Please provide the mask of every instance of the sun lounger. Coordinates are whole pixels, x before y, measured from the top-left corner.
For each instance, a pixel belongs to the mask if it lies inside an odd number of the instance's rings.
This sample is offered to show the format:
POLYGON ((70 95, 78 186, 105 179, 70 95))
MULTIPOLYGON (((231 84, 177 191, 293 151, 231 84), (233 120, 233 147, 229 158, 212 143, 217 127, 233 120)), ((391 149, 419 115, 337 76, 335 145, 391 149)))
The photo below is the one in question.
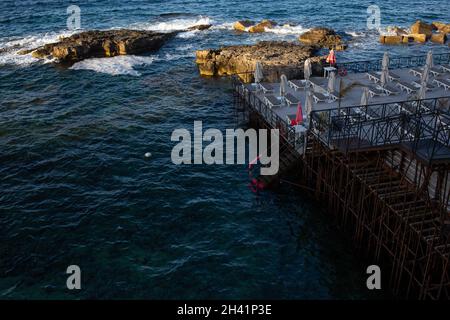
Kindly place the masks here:
POLYGON ((399 81, 398 83, 397 81, 397 86, 398 86, 403 90, 410 94, 417 91, 418 89, 409 84, 405 82, 399 81))
POLYGON ((327 99, 327 97, 326 96, 322 94, 317 92, 313 92, 312 95, 313 100, 314 98, 315 103, 321 102, 325 102, 327 99))
POLYGON ((384 94, 384 90, 379 89, 376 87, 372 86, 368 86, 369 93, 372 98, 375 96, 380 96, 384 94))
POLYGON ((260 83, 259 85, 263 92, 266 93, 273 92, 274 88, 271 84, 265 83, 260 83))
POLYGON ((411 68, 409 71, 409 73, 413 74, 415 76, 421 76, 423 71, 423 69, 421 68, 411 68))
POLYGON ((435 77, 436 77, 443 74, 443 71, 440 69, 436 67, 432 67, 431 69, 430 67, 430 73, 435 77))
POLYGON ((300 89, 305 89, 306 87, 306 80, 290 80, 288 83, 290 87, 294 89, 296 91, 300 89))
POLYGON ((312 78, 310 79, 309 80, 310 84, 314 87, 313 88, 317 89, 321 88, 319 89, 323 88, 320 86, 323 84, 316 79, 312 78))
POLYGON ((394 95, 399 93, 399 90, 396 88, 390 85, 385 85, 385 87, 380 87, 382 91, 383 90, 387 95, 394 95))
MULTIPOLYGON (((421 87, 421 82, 419 81, 413 81, 413 83, 412 81, 413 85, 420 89, 421 87)), ((435 86, 431 84, 427 83, 426 86, 426 90, 430 90, 435 89, 435 86)))
POLYGON ((434 78, 433 83, 435 83, 439 86, 437 87, 442 87, 446 90, 450 89, 450 82, 449 80, 441 79, 435 79, 434 78))
POLYGON ((450 65, 445 66, 444 64, 442 67, 441 65, 442 70, 445 72, 450 73, 450 65))
POLYGON ((289 93, 287 93, 284 98, 288 105, 292 105, 293 104, 297 105, 300 101, 300 100, 296 98, 296 97, 289 93))
POLYGON ((329 93, 329 98, 333 101, 339 100, 340 99, 338 94, 337 96, 335 93, 329 93))
POLYGON ((371 80, 375 82, 376 83, 380 82, 381 78, 381 77, 378 73, 374 72, 367 72, 366 74, 369 78, 369 80, 371 80))
POLYGON ((401 79, 402 78, 398 75, 390 71, 389 72, 389 77, 391 81, 400 81, 401 79))
POLYGON ((268 108, 278 107, 276 106, 281 106, 282 103, 281 100, 276 97, 272 95, 267 95, 269 96, 265 96, 264 100, 266 105, 270 107, 268 108))

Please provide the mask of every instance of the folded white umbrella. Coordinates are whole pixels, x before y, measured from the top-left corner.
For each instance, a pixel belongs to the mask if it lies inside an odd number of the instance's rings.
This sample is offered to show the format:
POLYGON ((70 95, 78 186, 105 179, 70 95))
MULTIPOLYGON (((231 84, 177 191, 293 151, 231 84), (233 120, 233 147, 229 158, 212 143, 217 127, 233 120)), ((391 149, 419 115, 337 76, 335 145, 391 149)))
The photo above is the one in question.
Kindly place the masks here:
POLYGON ((426 64, 423 70, 421 77, 421 83, 425 83, 426 84, 428 82, 429 78, 429 68, 431 68, 427 65, 429 64, 426 64))
POLYGON ((254 73, 254 77, 255 83, 260 83, 263 79, 264 78, 263 69, 261 63, 258 61, 256 64, 255 72, 254 73))
POLYGON ((367 106, 369 101, 369 91, 367 87, 364 87, 363 92, 361 98, 361 103, 360 101, 361 106, 367 106))
POLYGON ((433 55, 431 50, 427 53, 426 64, 429 68, 431 68, 433 67, 433 55))
POLYGON ((306 80, 310 80, 309 79, 312 73, 311 62, 309 58, 307 59, 306 60, 304 64, 304 77, 306 80))
POLYGON ((328 80, 328 92, 330 93, 334 93, 335 89, 335 81, 336 83, 335 73, 333 72, 331 72, 328 80))
POLYGON ((383 69, 381 73, 380 82, 381 87, 383 87, 383 89, 388 82, 389 80, 389 73, 388 69, 383 69))
POLYGON ((389 55, 387 51, 386 51, 383 56, 382 65, 382 70, 387 69, 389 68, 389 64, 390 60, 389 59, 389 55))
POLYGON ((426 98, 426 82, 421 82, 421 86, 417 96, 419 100, 422 100, 426 98))
POLYGON ((306 117, 308 117, 309 119, 310 113, 311 113, 313 108, 312 95, 309 91, 306 95, 305 108, 306 113, 306 117))
POLYGON ((286 93, 288 85, 288 81, 286 76, 283 73, 280 78, 280 96, 284 97, 286 93))

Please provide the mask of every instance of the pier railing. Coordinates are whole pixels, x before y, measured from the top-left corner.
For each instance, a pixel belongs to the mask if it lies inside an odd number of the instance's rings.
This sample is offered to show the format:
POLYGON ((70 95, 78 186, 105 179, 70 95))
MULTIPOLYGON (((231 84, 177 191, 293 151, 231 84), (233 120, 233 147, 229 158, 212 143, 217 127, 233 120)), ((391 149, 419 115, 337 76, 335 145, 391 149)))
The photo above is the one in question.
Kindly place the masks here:
POLYGON ((425 161, 431 162, 437 160, 450 158, 450 115, 448 109, 450 105, 450 96, 437 98, 360 106, 345 107, 321 111, 313 111, 310 118, 310 127, 315 135, 325 144, 333 149, 339 149, 344 152, 397 145, 401 145, 420 156, 425 161))
POLYGON ((305 135, 296 134, 295 128, 288 123, 287 120, 282 118, 267 105, 264 102, 255 92, 247 89, 237 77, 233 77, 233 87, 237 95, 244 100, 247 105, 257 111, 267 123, 270 128, 279 129, 280 136, 296 150, 301 153, 304 149, 306 141, 305 135))
MULTIPOLYGON (((342 62, 338 62, 337 67, 345 70, 352 73, 360 73, 373 71, 377 71, 381 70, 382 58, 377 60, 356 61, 342 62)), ((420 67, 425 65, 426 61, 426 55, 422 55, 418 56, 412 56, 390 57, 389 69, 400 69, 405 68, 420 67)), ((446 52, 448 53, 433 54, 433 60, 434 64, 439 65, 446 65, 450 64, 450 52, 446 52)))

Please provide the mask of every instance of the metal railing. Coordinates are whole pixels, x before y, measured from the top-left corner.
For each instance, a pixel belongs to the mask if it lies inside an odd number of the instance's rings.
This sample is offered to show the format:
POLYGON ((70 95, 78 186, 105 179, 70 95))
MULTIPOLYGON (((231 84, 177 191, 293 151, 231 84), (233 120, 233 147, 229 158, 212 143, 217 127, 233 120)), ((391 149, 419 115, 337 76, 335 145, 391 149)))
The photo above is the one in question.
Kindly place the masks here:
MULTIPOLYGON (((337 64, 337 68, 346 70, 347 72, 356 73, 361 73, 373 71, 377 71, 381 70, 382 58, 377 60, 358 61, 340 62, 337 64)), ((412 56, 394 57, 390 57, 390 61, 389 66, 390 69, 397 69, 417 67, 424 66, 426 62, 426 55, 419 56, 412 56)), ((445 65, 450 64, 450 52, 446 52, 448 53, 433 54, 433 60, 434 64, 439 65, 445 65)))
POLYGON ((414 100, 362 106, 353 106, 312 112, 310 119, 310 129, 323 143, 333 149, 339 149, 346 152, 368 148, 397 145, 403 145, 429 162, 447 157, 450 158, 450 96, 420 100, 414 100))
POLYGON ((289 124, 285 119, 283 119, 273 110, 253 91, 248 90, 238 78, 234 76, 233 78, 233 88, 240 98, 244 100, 247 105, 259 113, 270 127, 275 129, 279 129, 280 136, 296 150, 299 152, 304 149, 306 142, 306 136, 297 134, 294 127, 289 124))

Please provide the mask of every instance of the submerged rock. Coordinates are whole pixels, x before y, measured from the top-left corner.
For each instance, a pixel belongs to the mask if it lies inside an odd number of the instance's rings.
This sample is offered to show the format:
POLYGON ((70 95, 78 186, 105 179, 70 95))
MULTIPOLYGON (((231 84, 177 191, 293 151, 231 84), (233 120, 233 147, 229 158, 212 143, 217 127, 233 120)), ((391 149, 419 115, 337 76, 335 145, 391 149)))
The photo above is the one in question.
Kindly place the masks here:
POLYGON ((284 74, 289 78, 298 78, 303 77, 303 66, 306 59, 312 57, 313 69, 317 72, 321 72, 320 57, 314 57, 317 48, 288 42, 273 42, 265 41, 254 45, 242 45, 225 47, 215 50, 198 50, 196 53, 196 61, 201 75, 210 76, 238 75, 244 82, 251 82, 253 79, 253 72, 258 61, 263 65, 265 81, 279 81, 279 77, 284 74))
POLYGON ((299 37, 299 41, 306 44, 311 45, 317 46, 323 48, 329 48, 329 49, 333 48, 337 50, 346 50, 347 46, 339 35, 333 30, 328 28, 321 27, 317 27, 306 32, 299 37))
POLYGON ((276 22, 269 20, 265 19, 258 23, 254 23, 253 21, 247 20, 238 21, 234 23, 233 28, 238 31, 244 32, 257 33, 264 33, 266 28, 272 28, 277 25, 276 22))
POLYGON ((190 31, 200 30, 201 31, 206 30, 212 27, 212 25, 210 24, 203 24, 201 25, 196 25, 188 28, 187 30, 190 31))
POLYGON ((38 58, 55 58, 62 62, 74 62, 89 58, 94 58, 111 57, 120 55, 135 54, 141 54, 146 52, 158 50, 164 43, 174 35, 174 33, 159 33, 151 31, 142 31, 121 29, 123 30, 93 31, 88 31, 76 34, 69 37, 61 38, 59 42, 48 44, 36 49, 32 52, 32 56, 38 58))
POLYGON ((433 22, 432 24, 433 28, 437 30, 441 33, 448 34, 450 34, 450 24, 446 24, 441 22, 433 22))

